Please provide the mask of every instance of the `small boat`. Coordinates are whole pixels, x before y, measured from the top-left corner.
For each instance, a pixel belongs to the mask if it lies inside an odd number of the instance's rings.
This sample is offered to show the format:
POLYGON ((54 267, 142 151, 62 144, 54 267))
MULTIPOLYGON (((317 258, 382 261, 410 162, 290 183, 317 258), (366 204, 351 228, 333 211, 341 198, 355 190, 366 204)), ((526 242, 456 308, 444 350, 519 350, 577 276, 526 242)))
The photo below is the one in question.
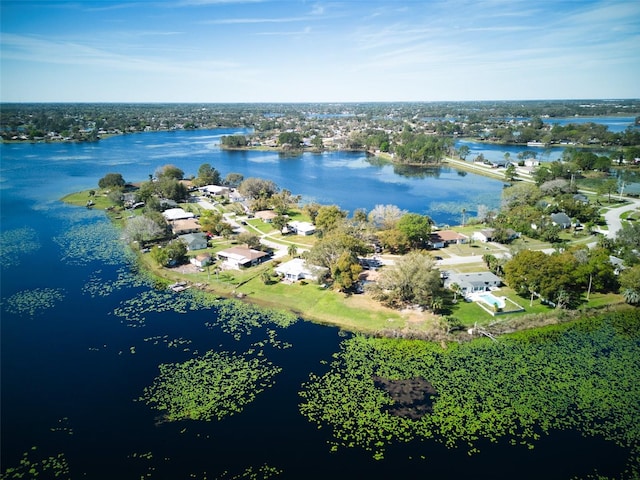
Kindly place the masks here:
POLYGON ((189 287, 185 281, 180 281, 182 282, 177 282, 169 285, 168 288, 175 292, 180 292, 185 290, 189 288, 189 287))

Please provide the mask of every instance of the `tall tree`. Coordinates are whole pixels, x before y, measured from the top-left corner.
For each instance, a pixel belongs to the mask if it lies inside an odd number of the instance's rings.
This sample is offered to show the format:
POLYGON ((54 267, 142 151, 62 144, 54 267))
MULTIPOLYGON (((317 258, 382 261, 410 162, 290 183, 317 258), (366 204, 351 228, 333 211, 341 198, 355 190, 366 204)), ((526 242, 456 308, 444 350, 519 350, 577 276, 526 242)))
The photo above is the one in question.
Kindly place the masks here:
POLYGON ((431 232, 431 221, 429 217, 414 213, 407 213, 401 217, 397 225, 398 230, 405 234, 407 238, 415 248, 421 247, 428 239, 431 232))
POLYGON ((322 206, 318 209, 318 213, 315 219, 315 225, 322 235, 325 235, 337 227, 342 220, 347 217, 347 212, 341 209, 336 205, 330 205, 326 206, 322 206))
POLYGON ((386 205, 378 204, 369 212, 368 217, 369 221, 375 226, 373 227, 384 230, 395 228, 400 218, 408 212, 406 210, 402 210, 395 205, 389 204, 386 205))
POLYGON ((108 173, 98 181, 98 185, 100 189, 113 188, 123 188, 125 185, 125 181, 120 173, 108 173))
POLYGON ((242 181, 238 188, 241 194, 248 198, 253 199, 261 197, 269 198, 278 191, 278 187, 273 181, 254 177, 250 177, 242 181))
POLYGON ((154 176, 158 179, 169 178, 169 179, 180 180, 184 178, 184 171, 174 165, 168 164, 157 168, 154 176))
POLYGON ((409 305, 419 305, 427 308, 431 308, 435 299, 442 295, 440 271, 435 267, 435 261, 432 256, 425 252, 419 251, 412 251, 398 259, 394 265, 388 266, 381 270, 379 280, 370 286, 370 290, 373 296, 384 304, 393 308, 402 308, 409 305))
POLYGON ((197 176, 194 182, 195 186, 214 185, 220 185, 221 181, 221 177, 219 171, 214 168, 208 163, 205 163, 200 165, 197 176))

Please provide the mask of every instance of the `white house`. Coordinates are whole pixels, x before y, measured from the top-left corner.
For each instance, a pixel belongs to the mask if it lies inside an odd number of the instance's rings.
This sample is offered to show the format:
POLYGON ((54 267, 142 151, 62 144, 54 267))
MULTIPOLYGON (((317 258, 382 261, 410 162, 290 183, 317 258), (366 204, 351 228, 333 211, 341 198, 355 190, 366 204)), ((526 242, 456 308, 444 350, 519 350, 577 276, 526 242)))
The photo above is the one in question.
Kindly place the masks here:
POLYGON ((212 258, 211 254, 207 253, 202 253, 190 258, 190 263, 198 267, 204 267, 212 263, 212 258))
POLYGON ((502 285, 502 280, 496 275, 490 272, 471 272, 469 273, 452 273, 445 279, 444 284, 445 288, 450 288, 452 284, 457 284, 464 295, 476 292, 486 291, 492 288, 496 288, 502 285))
POLYGON ((181 220, 196 217, 193 213, 185 211, 184 209, 177 207, 179 208, 171 208, 166 210, 161 213, 165 218, 168 221, 181 220))
POLYGON ((283 276, 285 280, 292 282, 304 279, 317 280, 320 275, 327 271, 327 269, 323 267, 307 265, 304 259, 297 258, 281 264, 275 268, 275 272, 279 275, 283 276))
POLYGON ((489 228, 491 229, 485 229, 478 231, 473 232, 472 237, 474 240, 478 240, 485 243, 488 242, 492 241, 495 230, 496 229, 489 228))
POLYGON ((429 243, 432 248, 443 248, 448 245, 455 244, 462 244, 467 242, 469 238, 465 235, 451 230, 442 230, 432 233, 429 237, 429 243))
POLYGON ((314 234, 316 230, 314 225, 310 222, 292 221, 288 223, 288 227, 295 233, 298 235, 303 235, 305 236, 314 234))
POLYGON ((207 186, 200 187, 199 190, 205 193, 212 195, 225 195, 229 194, 230 190, 229 187, 224 186, 212 185, 205 185, 207 186))

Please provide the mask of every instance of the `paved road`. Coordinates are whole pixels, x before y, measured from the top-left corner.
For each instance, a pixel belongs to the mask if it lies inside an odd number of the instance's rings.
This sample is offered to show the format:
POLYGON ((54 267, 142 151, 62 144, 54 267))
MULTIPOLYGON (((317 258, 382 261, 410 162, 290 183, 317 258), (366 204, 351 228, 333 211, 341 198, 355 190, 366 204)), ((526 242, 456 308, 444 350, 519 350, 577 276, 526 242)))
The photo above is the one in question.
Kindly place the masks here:
POLYGON ((623 206, 611 209, 604 214, 604 215, 608 228, 606 235, 609 238, 615 238, 616 234, 622 227, 622 220, 620 219, 620 215, 625 212, 634 210, 640 208, 640 199, 636 199, 626 198, 630 203, 623 206))

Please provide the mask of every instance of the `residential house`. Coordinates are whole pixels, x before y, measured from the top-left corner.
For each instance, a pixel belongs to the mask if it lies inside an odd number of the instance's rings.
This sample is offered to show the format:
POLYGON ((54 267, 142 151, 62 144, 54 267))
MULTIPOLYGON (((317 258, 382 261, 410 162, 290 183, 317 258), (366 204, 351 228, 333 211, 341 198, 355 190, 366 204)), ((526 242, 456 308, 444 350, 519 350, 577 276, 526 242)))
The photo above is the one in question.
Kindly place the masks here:
POLYGON ((180 235, 178 238, 184 242, 187 246, 188 251, 198 250, 207 248, 207 236, 203 233, 188 233, 190 234, 180 235))
POLYGON ((190 258, 190 263, 196 266, 201 268, 211 264, 212 262, 212 255, 209 253, 202 253, 190 258))
POLYGON ((462 244, 467 242, 469 238, 468 236, 459 233, 452 230, 442 230, 434 232, 430 235, 429 240, 429 245, 433 248, 443 248, 448 245, 455 244, 462 244))
POLYGON ((571 227, 572 223, 571 219, 566 213, 562 212, 558 212, 550 215, 551 220, 554 225, 557 225, 564 229, 571 227))
POLYGON ((617 257, 610 255, 609 258, 609 262, 614 268, 614 275, 618 275, 626 268, 623 260, 617 257))
POLYGON ((449 288, 454 284, 458 285, 463 295, 467 295, 476 292, 487 291, 493 288, 499 288, 502 284, 502 280, 496 275, 490 272, 482 271, 484 272, 456 273, 450 273, 444 281, 445 288, 449 288))
POLYGON ((199 190, 210 195, 217 195, 215 196, 224 195, 228 195, 230 192, 230 188, 225 186, 211 185, 205 185, 207 186, 200 187, 199 190))
POLYGON ((293 282, 304 279, 316 280, 328 270, 326 268, 317 266, 309 266, 304 259, 297 258, 281 264, 275 268, 275 272, 279 275, 283 276, 286 281, 293 282))
POLYGON ((175 220, 170 222, 171 228, 174 235, 182 235, 190 233, 196 233, 201 231, 201 226, 195 218, 190 218, 186 219, 175 220))
POLYGON ((485 229, 478 231, 473 232, 472 237, 472 239, 480 241, 485 243, 493 241, 493 238, 495 230, 496 229, 490 228, 486 229, 485 229))
POLYGON ((262 210, 264 211, 259 211, 254 214, 255 217, 260 219, 264 222, 267 223, 271 223, 273 220, 278 215, 272 210, 262 210))
POLYGON ((314 234, 316 230, 314 225, 310 222, 292 221, 287 224, 288 228, 296 234, 305 236, 314 234))
POLYGON ((244 196, 234 189, 229 194, 229 200, 232 202, 243 202, 246 200, 244 196))
POLYGON ((268 254, 264 252, 252 249, 251 249, 246 245, 228 249, 218 252, 218 258, 224 261, 224 265, 228 268, 232 268, 237 269, 251 267, 263 262, 268 259, 268 254))
MULTIPOLYGON (((484 243, 490 242, 494 241, 495 235, 495 228, 488 228, 478 231, 472 233, 472 239, 480 241, 484 243)), ((506 229, 505 231, 508 240, 512 240, 517 238, 521 235, 512 229, 506 229)))
POLYGON ((184 209, 177 207, 179 208, 171 208, 166 210, 161 213, 165 218, 168 221, 183 220, 182 219, 194 218, 195 216, 193 213, 185 211, 184 209))

